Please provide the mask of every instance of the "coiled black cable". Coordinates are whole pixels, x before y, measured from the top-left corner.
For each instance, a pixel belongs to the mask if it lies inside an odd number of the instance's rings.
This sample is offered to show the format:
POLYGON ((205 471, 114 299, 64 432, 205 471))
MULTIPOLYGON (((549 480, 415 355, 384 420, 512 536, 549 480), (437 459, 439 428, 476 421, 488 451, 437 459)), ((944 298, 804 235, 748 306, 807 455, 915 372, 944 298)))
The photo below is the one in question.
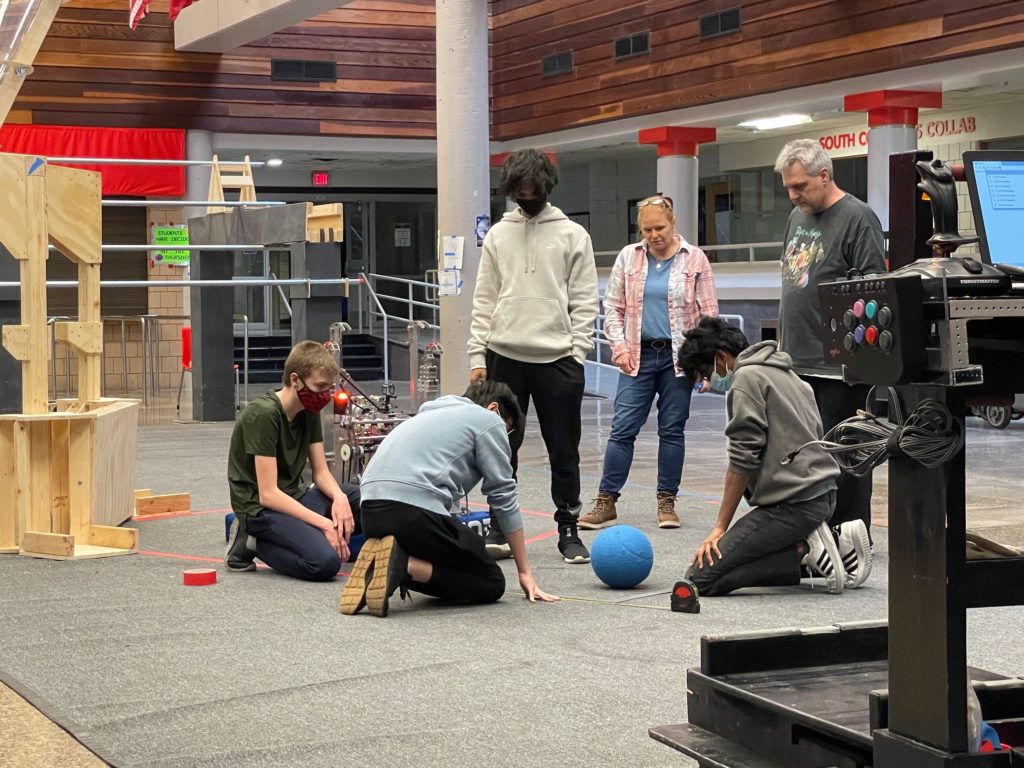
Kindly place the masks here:
MULTIPOLYGON (((937 467, 953 458, 962 448, 965 436, 962 421, 955 419, 944 404, 931 398, 923 399, 904 420, 904 408, 896 391, 889 387, 889 421, 883 421, 864 411, 837 424, 825 434, 822 440, 808 442, 787 455, 781 462, 787 465, 802 450, 811 445, 818 445, 831 454, 842 470, 854 476, 863 477, 891 456, 906 456, 929 468, 937 467)), ((875 397, 873 387, 868 397, 869 402, 875 397)))

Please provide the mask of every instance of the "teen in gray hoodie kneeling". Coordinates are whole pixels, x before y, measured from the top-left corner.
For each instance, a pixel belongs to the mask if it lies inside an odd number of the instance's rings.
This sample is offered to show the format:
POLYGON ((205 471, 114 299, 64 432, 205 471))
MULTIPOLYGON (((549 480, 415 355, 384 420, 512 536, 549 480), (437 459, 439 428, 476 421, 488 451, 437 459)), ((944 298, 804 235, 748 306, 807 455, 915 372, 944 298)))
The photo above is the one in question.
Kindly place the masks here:
POLYGON ((687 576, 704 596, 724 595, 742 587, 795 585, 800 582, 802 565, 814 576, 824 577, 828 593, 842 593, 846 574, 834 534, 827 524, 835 507, 839 465, 814 441, 822 439, 822 426, 811 388, 792 371, 790 355, 779 351, 775 340, 749 345, 742 332, 716 317, 706 317, 689 333, 679 352, 679 367, 690 380, 708 379, 712 389, 727 395, 728 466, 717 522, 696 552, 687 576), (739 502, 744 496, 753 508, 731 526, 739 502))
POLYGON ((512 473, 510 440, 518 446, 521 441, 526 420, 509 386, 492 380, 472 384, 462 396, 446 395, 423 405, 416 416, 399 425, 384 439, 366 468, 360 483, 362 529, 367 537, 341 595, 341 613, 351 615, 366 607, 373 616, 387 616, 389 599, 396 590, 415 591, 456 603, 481 604, 497 601, 505 591, 504 573, 485 548, 484 539, 455 518, 461 497, 479 483, 489 505, 492 523, 504 531, 517 567, 519 584, 530 602, 558 600, 538 589, 528 562, 516 484, 512 473))

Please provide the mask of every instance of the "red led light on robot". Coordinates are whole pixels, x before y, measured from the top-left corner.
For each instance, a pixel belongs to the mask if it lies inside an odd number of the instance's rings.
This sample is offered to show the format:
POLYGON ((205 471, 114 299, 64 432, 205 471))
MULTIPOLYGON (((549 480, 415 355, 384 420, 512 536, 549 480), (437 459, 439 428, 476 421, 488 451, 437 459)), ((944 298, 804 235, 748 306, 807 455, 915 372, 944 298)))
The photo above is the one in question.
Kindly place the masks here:
POLYGON ((333 399, 335 414, 343 414, 346 412, 350 402, 350 396, 347 391, 340 389, 335 392, 333 399))

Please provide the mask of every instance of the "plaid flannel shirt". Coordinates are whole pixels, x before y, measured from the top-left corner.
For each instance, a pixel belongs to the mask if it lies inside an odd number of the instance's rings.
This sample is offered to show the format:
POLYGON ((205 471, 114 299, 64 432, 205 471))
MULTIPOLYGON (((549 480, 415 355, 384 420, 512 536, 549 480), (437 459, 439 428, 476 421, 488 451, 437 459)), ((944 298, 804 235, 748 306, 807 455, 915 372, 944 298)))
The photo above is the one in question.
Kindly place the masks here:
MULTIPOLYGON (((626 349, 638 363, 627 375, 636 376, 639 366, 644 290, 648 270, 647 245, 643 242, 624 247, 617 256, 608 282, 604 302, 604 333, 612 345, 613 357, 626 349)), ((678 366, 678 352, 687 331, 696 326, 703 315, 718 315, 717 298, 711 266, 706 255, 701 249, 686 242, 680 234, 680 243, 669 277, 668 311, 672 338, 672 357, 677 377, 683 375, 678 366)))

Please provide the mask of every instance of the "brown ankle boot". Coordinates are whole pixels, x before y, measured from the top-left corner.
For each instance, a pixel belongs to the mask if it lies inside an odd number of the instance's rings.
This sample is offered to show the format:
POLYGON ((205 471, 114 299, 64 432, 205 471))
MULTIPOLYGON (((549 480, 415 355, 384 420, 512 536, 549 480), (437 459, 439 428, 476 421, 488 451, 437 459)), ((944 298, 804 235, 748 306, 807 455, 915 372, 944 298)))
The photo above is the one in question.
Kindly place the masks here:
POLYGON ((592 509, 589 513, 580 517, 577 522, 579 528, 592 530, 603 528, 611 524, 617 519, 616 508, 616 498, 613 494, 606 492, 599 492, 592 509))
POLYGON ((658 524, 660 528, 680 528, 680 520, 674 509, 677 495, 666 492, 659 491, 657 494, 657 512, 658 524))

